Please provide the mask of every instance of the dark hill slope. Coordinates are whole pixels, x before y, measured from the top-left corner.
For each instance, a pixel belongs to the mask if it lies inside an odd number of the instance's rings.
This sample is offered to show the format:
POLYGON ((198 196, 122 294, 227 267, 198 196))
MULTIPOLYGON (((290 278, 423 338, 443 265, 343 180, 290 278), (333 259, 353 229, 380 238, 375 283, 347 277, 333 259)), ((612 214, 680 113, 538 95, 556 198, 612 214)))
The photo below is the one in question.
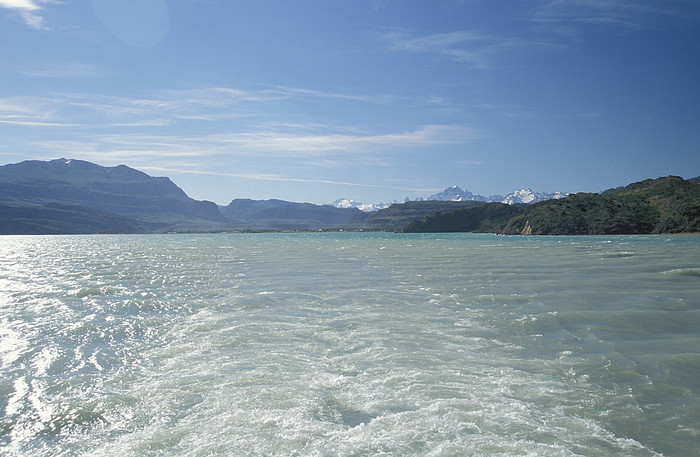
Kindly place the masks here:
POLYGON ((235 228, 257 230, 278 230, 345 229, 394 230, 403 227, 413 221, 439 211, 449 211, 460 208, 485 204, 483 202, 417 201, 391 205, 390 207, 374 212, 363 212, 355 208, 338 208, 328 205, 318 205, 307 203, 296 203, 279 200, 262 200, 236 199, 226 206, 220 208, 221 213, 229 219, 235 228))
POLYGON ((522 207, 509 205, 501 203, 486 203, 481 205, 464 208, 446 212, 439 212, 412 222, 401 231, 409 233, 438 232, 490 232, 493 227, 504 226, 513 216, 523 212, 522 207))
POLYGON ((616 234, 639 234, 652 233, 657 217, 653 209, 649 205, 637 202, 626 204, 599 194, 589 193, 572 194, 563 201, 540 205, 530 208, 525 212, 510 219, 500 232, 506 234, 561 235, 616 234))
POLYGON ((137 221, 111 213, 106 213, 84 206, 55 203, 39 206, 16 206, 0 204, 0 234, 94 234, 141 233, 145 232, 145 228, 137 221))
POLYGON ((431 201, 412 201, 400 204, 394 204, 387 208, 382 209, 375 212, 363 213, 354 218, 351 222, 356 225, 367 229, 384 230, 399 230, 410 223, 435 213, 452 211, 462 208, 483 206, 486 203, 479 201, 431 201))
POLYGON ((525 207, 502 209, 494 207, 486 211, 475 208, 466 209, 454 214, 444 215, 435 215, 408 225, 404 231, 448 231, 451 227, 456 231, 478 231, 510 234, 559 235, 602 234, 631 234, 700 232, 700 182, 670 176, 665 178, 651 179, 607 191, 602 194, 585 193, 573 194, 564 199, 541 202, 525 207), (504 224, 503 219, 509 212, 513 213, 504 224))
MULTIPOLYGON (((227 222, 214 203, 193 200, 167 178, 156 178, 123 165, 115 167, 104 167, 88 162, 77 160, 58 159, 50 161, 27 161, 0 167, 0 204, 16 208, 45 208, 52 203, 68 205, 77 211, 80 206, 95 210, 95 217, 103 213, 115 214, 134 221, 145 231, 212 229, 221 226, 227 222)), ((70 230, 68 221, 64 220, 58 226, 72 233, 85 233, 78 223, 70 230)), ((88 211, 78 210, 86 215, 88 211)))
POLYGON ((361 210, 354 208, 338 208, 328 205, 319 205, 308 203, 297 203, 280 200, 265 200, 235 199, 228 205, 220 208, 221 213, 237 228, 255 230, 307 230, 320 229, 347 228, 351 226, 351 219, 361 214, 361 210))

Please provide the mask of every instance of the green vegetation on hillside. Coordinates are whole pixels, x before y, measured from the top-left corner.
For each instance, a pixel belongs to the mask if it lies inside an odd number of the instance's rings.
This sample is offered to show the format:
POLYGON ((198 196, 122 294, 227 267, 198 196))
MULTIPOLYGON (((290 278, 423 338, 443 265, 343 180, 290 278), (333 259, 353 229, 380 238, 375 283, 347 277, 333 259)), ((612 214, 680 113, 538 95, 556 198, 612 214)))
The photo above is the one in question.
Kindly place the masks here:
POLYGON ((352 225, 375 230, 400 230, 408 224, 414 221, 439 212, 448 212, 462 208, 478 206, 484 205, 484 202, 476 201, 411 201, 400 204, 394 204, 387 208, 374 212, 365 213, 359 214, 350 221, 352 225))
POLYGON ((235 199, 228 206, 219 208, 213 202, 195 201, 166 177, 156 178, 126 166, 104 167, 80 160, 59 159, 50 161, 28 161, 0 167, 0 234, 145 233, 170 231, 187 232, 210 232, 232 230, 389 230, 411 232, 489 232, 505 234, 626 234, 700 232, 700 177, 687 180, 673 176, 647 180, 606 191, 600 194, 586 193, 573 194, 566 198, 522 206, 476 201, 410 201, 373 212, 363 212, 357 209, 273 200, 256 201, 247 199, 235 199))
POLYGON ((402 231, 409 233, 432 232, 488 232, 494 227, 505 225, 512 217, 522 211, 521 207, 513 206, 501 203, 483 203, 478 205, 447 212, 438 212, 408 224, 402 231))
POLYGON ((339 208, 328 205, 319 205, 308 203, 297 203, 274 199, 268 200, 234 199, 229 205, 220 208, 221 213, 231 222, 232 226, 238 229, 259 230, 309 230, 343 228, 351 227, 351 219, 363 213, 357 208, 339 208))
POLYGON ((522 213, 510 219, 500 232, 507 234, 539 234, 560 235, 613 234, 631 234, 652 233, 657 215, 655 210, 650 206, 637 201, 627 203, 618 201, 598 194, 585 193, 571 195, 564 199, 534 205, 522 213))
POLYGON ((490 232, 506 234, 559 235, 608 234, 632 234, 700 232, 700 182, 671 176, 631 184, 623 188, 612 189, 601 194, 585 193, 573 194, 566 198, 541 202, 525 207, 502 208, 495 206, 468 208, 444 214, 435 214, 410 224, 403 230, 409 232, 443 232, 447 231, 490 232))
POLYGON ((101 233, 105 234, 128 233, 141 233, 146 231, 143 225, 132 219, 126 218, 115 214, 102 212, 85 206, 55 203, 39 206, 16 206, 0 204, 0 234, 86 234, 101 233))

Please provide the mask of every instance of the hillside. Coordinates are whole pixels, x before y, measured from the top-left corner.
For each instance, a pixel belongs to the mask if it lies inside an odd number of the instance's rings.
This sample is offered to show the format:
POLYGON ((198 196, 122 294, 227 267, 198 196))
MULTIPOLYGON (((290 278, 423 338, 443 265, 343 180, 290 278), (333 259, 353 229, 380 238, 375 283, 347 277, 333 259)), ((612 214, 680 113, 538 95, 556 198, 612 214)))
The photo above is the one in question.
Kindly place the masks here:
POLYGON ((0 234, 129 233, 147 233, 173 231, 270 230, 388 230, 412 232, 490 232, 506 234, 623 234, 700 232, 700 178, 686 180, 673 176, 643 181, 599 193, 581 193, 524 206, 476 201, 414 201, 398 204, 373 212, 363 212, 358 209, 274 200, 235 199, 228 206, 218 207, 211 202, 193 200, 168 178, 151 176, 126 166, 105 167, 79 160, 58 159, 50 161, 28 161, 0 167, 0 234))
POLYGON ((197 201, 190 198, 168 178, 156 178, 123 165, 115 167, 104 167, 88 162, 77 160, 58 159, 50 161, 27 161, 16 164, 0 166, 0 219, 4 220, 2 233, 24 233, 24 223, 35 224, 33 233, 143 232, 174 230, 208 230, 222 227, 227 221, 220 213, 214 203, 197 201), (56 204, 63 205, 60 211, 56 211, 56 204), (16 218, 21 214, 22 223, 16 218))
POLYGON ((27 161, 0 167, 0 234, 107 233, 146 233, 170 231, 272 230, 364 229, 375 230, 394 230, 435 212, 482 204, 478 202, 421 201, 393 205, 380 211, 365 213, 356 208, 339 208, 331 206, 273 200, 234 199, 228 206, 217 207, 214 203, 192 200, 168 178, 156 178, 126 166, 106 167, 79 160, 59 159, 50 161, 27 161))
POLYGON ((438 212, 412 222, 400 231, 410 233, 453 232, 492 232, 494 227, 504 226, 513 216, 522 213, 522 207, 499 203, 486 203, 481 205, 464 208, 446 212, 438 212))
POLYGON ((445 214, 435 214, 410 224, 403 231, 410 232, 476 231, 508 234, 559 235, 602 234, 634 234, 700 232, 700 182, 671 176, 662 178, 646 180, 599 194, 587 193, 572 194, 566 198, 536 203, 527 207, 501 207, 493 206, 486 209, 469 208, 445 214))
POLYGON ((357 208, 339 208, 328 205, 319 205, 308 203, 297 203, 280 200, 265 200, 235 199, 228 205, 220 208, 221 213, 231 222, 232 226, 238 229, 259 230, 307 230, 341 228, 347 228, 353 225, 350 220, 363 213, 357 208))
POLYGON ((49 203, 45 205, 38 206, 22 205, 18 206, 0 204, 0 234, 88 234, 101 233, 105 234, 130 233, 142 233, 146 231, 145 227, 137 221, 114 214, 107 213, 84 206, 55 203, 49 203))
POLYGON ((447 212, 462 208, 481 206, 486 203, 478 201, 432 201, 414 201, 398 204, 392 204, 390 207, 373 212, 359 214, 354 218, 350 222, 354 225, 368 229, 381 230, 399 230, 412 222, 438 212, 447 212))
POLYGON ((373 212, 363 212, 356 208, 340 208, 329 205, 317 205, 309 203, 296 203, 279 200, 263 200, 235 199, 228 205, 220 208, 221 213, 230 221, 233 227, 239 230, 304 230, 327 229, 370 230, 397 230, 416 220, 439 211, 450 211, 455 209, 485 204, 483 202, 429 201, 415 201, 398 204, 373 212))

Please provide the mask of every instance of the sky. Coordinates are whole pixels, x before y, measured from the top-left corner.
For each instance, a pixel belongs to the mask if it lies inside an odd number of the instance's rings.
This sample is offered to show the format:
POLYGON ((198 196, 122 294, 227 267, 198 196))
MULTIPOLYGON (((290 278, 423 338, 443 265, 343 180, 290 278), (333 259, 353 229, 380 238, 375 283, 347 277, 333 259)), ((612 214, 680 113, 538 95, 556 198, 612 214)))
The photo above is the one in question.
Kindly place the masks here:
POLYGON ((481 195, 505 194, 526 187, 538 192, 596 192, 649 178, 672 175, 688 178, 700 175, 700 0, 127 0, 0 0, 0 164, 63 158, 87 160, 104 166, 128 165, 154 176, 168 176, 191 197, 224 205, 236 198, 271 199, 324 204, 343 197, 368 204, 426 197, 454 184, 481 195))

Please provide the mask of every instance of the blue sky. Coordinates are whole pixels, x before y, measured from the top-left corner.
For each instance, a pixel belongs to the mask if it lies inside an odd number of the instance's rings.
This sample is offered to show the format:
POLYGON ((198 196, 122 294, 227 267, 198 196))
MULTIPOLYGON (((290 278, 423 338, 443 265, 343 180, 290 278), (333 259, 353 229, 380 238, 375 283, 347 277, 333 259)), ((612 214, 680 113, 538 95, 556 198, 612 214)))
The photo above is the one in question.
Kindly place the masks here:
POLYGON ((688 178, 700 175, 700 1, 694 0, 373 0, 287 0, 0 0, 0 164, 32 159, 76 158, 108 166, 125 164, 156 176, 168 176, 192 197, 226 204, 236 197, 329 203, 342 196, 369 204, 424 197, 455 184, 479 194, 504 194, 527 186, 536 191, 590 192, 671 174, 688 178))

